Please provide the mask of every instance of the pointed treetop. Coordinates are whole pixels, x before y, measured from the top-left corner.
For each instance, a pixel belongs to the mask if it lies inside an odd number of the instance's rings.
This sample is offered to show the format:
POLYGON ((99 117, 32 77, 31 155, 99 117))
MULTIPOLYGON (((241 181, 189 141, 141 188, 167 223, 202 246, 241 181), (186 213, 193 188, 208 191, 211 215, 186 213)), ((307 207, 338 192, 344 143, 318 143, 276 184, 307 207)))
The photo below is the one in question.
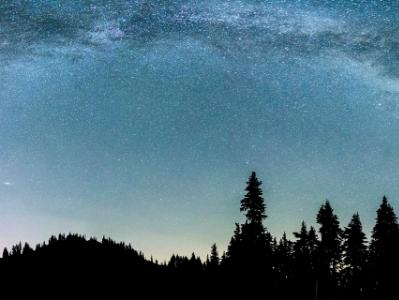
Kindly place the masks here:
POLYGON ((214 266, 218 266, 220 261, 219 254, 218 252, 216 243, 214 243, 211 248, 211 250, 210 263, 214 266))
POLYGON ((383 195, 382 202, 381 201, 381 206, 388 205, 389 205, 388 200, 386 196, 387 195, 383 195))
POLYGON ((392 233, 396 232, 399 228, 396 215, 393 208, 389 203, 386 196, 384 196, 381 204, 377 211, 376 223, 373 229, 373 236, 372 234, 373 239, 378 240, 383 236, 387 236, 392 233))
POLYGON ((333 226, 338 227, 339 225, 338 217, 335 215, 330 203, 329 200, 326 200, 324 204, 321 206, 317 215, 317 223, 319 223, 321 225, 325 225, 328 223, 332 223, 333 226))
POLYGON ((307 229, 306 223, 303 221, 302 220, 301 227, 301 228, 299 232, 293 232, 293 235, 298 239, 302 239, 306 238, 308 234, 307 229))
POLYGON ((354 224, 361 224, 360 217, 358 212, 357 212, 352 216, 351 223, 354 224))
POLYGON ((241 201, 241 206, 240 211, 245 213, 248 223, 261 223, 263 219, 267 217, 265 213, 266 208, 263 197, 262 198, 263 193, 260 187, 262 183, 256 176, 256 172, 252 172, 252 173, 247 182, 247 186, 245 190, 247 191, 246 195, 241 201))

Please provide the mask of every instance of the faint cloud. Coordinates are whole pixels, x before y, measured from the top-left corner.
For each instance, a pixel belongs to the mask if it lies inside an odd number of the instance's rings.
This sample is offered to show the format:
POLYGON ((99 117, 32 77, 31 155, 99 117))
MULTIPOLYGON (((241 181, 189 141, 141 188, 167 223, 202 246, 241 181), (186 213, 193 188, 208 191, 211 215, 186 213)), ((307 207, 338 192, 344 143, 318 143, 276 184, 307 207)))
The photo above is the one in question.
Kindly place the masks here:
POLYGON ((8 186, 12 186, 13 184, 14 183, 7 181, 5 181, 4 180, 3 185, 8 186))

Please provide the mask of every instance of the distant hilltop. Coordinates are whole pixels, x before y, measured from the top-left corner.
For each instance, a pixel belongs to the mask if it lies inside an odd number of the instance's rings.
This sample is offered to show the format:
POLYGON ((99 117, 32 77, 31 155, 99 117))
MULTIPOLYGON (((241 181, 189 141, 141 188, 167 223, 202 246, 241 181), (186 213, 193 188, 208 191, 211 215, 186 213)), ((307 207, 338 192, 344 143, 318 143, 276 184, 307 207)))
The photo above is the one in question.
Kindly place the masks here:
POLYGON ((167 263, 145 258, 144 254, 132 248, 131 244, 119 243, 105 237, 100 241, 94 238, 86 239, 83 235, 73 234, 53 236, 48 241, 37 245, 34 250, 27 244, 18 243, 9 250, 5 247, 0 264, 0 277, 6 288, 16 284, 20 286, 32 286, 38 290, 68 286, 68 292, 82 288, 91 293, 133 290, 150 296, 197 295, 209 296, 213 293, 229 294, 256 295, 261 293, 274 299, 355 299, 384 299, 397 288, 396 273, 399 267, 399 227, 395 213, 385 196, 377 212, 377 216, 370 243, 366 244, 366 236, 363 232, 359 214, 355 213, 347 227, 341 229, 339 221, 328 200, 321 206, 316 218, 319 225, 318 231, 312 227, 308 229, 304 221, 299 231, 294 233, 295 241, 289 241, 285 235, 278 241, 271 235, 263 224, 266 214, 266 207, 261 186, 262 182, 258 179, 256 173, 252 172, 247 182, 246 193, 240 204, 240 211, 244 213, 246 219, 244 223, 236 225, 234 233, 226 251, 220 256, 216 244, 212 245, 210 255, 203 261, 193 253, 190 257, 173 255, 167 263))

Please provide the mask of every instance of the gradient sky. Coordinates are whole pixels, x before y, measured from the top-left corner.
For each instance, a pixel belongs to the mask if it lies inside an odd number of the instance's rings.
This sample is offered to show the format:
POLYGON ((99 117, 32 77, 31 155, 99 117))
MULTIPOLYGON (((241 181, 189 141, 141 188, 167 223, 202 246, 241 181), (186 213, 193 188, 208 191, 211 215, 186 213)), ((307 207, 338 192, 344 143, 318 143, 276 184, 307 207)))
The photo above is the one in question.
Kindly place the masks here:
POLYGON ((265 225, 276 236, 298 230, 301 220, 313 225, 319 205, 328 197, 345 226, 353 212, 359 212, 368 234, 374 223, 375 213, 383 194, 387 195, 395 209, 399 208, 399 1, 347 0, 325 1, 146 1, 142 0, 96 1, 55 1, 1 0, 0 5, 0 247, 9 246, 21 240, 36 244, 59 232, 77 232, 100 237, 104 235, 129 242, 137 249, 162 260, 175 252, 188 255, 193 251, 204 256, 215 241, 223 250, 234 231, 234 222, 242 220, 239 205, 248 175, 254 169, 263 181, 268 215, 265 225))

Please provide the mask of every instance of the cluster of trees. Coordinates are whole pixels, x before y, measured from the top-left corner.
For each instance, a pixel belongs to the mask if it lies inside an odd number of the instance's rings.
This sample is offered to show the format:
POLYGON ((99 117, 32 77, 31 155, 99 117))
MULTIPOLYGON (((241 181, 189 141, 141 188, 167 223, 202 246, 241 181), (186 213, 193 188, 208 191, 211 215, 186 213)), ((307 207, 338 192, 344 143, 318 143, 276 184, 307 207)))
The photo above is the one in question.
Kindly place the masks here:
MULTIPOLYGON (((242 200, 240 209, 245 216, 245 222, 237 225, 226 251, 219 255, 216 244, 212 245, 210 254, 203 263, 194 253, 189 257, 173 255, 169 261, 160 263, 152 259, 146 259, 142 253, 135 250, 129 245, 104 238, 100 241, 73 234, 54 236, 46 243, 40 244, 33 250, 27 243, 14 245, 10 251, 6 248, 0 261, 0 277, 30 279, 32 273, 36 273, 42 282, 50 282, 57 284, 56 278, 66 279, 66 274, 74 273, 74 277, 67 277, 68 281, 87 282, 88 278, 97 285, 101 284, 130 287, 133 283, 136 289, 151 281, 152 286, 165 287, 164 293, 170 292, 170 286, 186 287, 190 289, 240 293, 248 297, 252 295, 263 295, 263 298, 276 299, 386 299, 397 293, 399 262, 399 227, 395 213, 385 196, 377 212, 376 221, 369 244, 363 231, 359 213, 354 214, 348 225, 343 229, 328 200, 320 207, 316 219, 319 228, 309 227, 303 221, 298 232, 293 232, 294 240, 290 242, 285 234, 278 240, 270 234, 264 225, 266 217, 266 207, 261 188, 262 183, 253 171, 247 182, 246 193, 242 200)), ((157 290, 148 289, 147 294, 157 290)))
POLYGON ((384 195, 377 213, 376 221, 369 244, 363 231, 359 214, 355 212, 346 228, 341 228, 339 220, 328 200, 320 207, 316 219, 319 226, 318 231, 313 227, 308 228, 303 221, 299 231, 293 233, 295 240, 290 242, 284 234, 278 242, 263 226, 263 221, 266 217, 265 210, 265 204, 260 187, 262 183, 253 171, 247 183, 246 194, 241 201, 241 211, 247 216, 244 224, 236 224, 236 230, 231 240, 226 253, 220 264, 220 268, 236 274, 245 274, 247 283, 260 283, 269 288, 269 293, 279 298, 290 299, 296 298, 305 299, 388 299, 397 294, 399 286, 399 225, 393 208, 384 195))

